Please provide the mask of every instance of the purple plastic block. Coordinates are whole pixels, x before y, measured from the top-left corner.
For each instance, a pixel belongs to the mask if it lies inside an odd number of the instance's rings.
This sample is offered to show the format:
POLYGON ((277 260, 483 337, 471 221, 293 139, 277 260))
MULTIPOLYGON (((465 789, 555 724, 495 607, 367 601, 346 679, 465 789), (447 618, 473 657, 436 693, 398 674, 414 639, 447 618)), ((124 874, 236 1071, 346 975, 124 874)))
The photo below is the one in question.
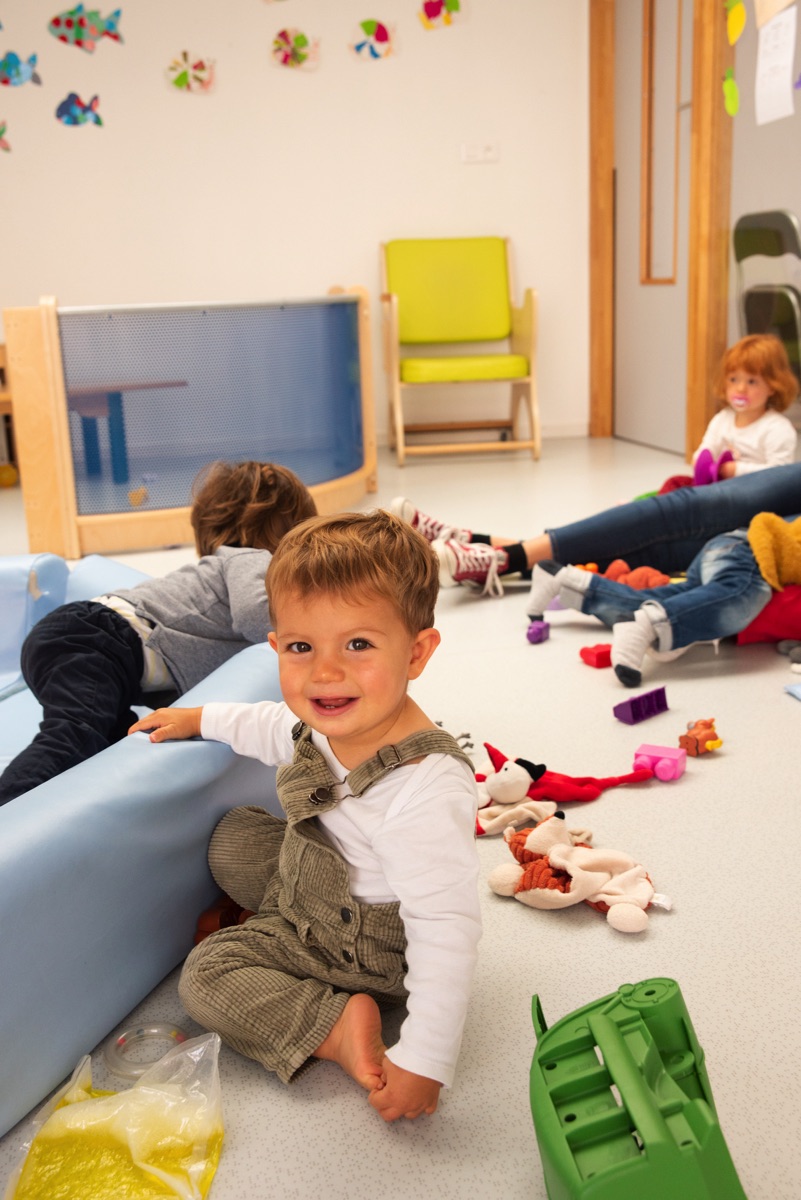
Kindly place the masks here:
POLYGON ((527 638, 530 643, 534 644, 541 643, 549 639, 550 631, 550 626, 548 622, 538 620, 534 620, 529 625, 527 631, 527 638))
POLYGON ((632 725, 667 710, 666 692, 664 687, 660 687, 615 705, 612 712, 618 719, 627 724, 632 725))

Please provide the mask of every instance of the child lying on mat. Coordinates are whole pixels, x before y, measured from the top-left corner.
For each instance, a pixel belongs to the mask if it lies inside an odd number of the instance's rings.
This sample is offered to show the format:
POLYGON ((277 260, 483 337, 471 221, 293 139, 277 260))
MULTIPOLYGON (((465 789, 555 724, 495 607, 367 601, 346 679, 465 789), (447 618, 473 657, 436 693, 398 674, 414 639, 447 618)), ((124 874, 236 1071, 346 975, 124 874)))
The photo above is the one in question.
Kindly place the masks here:
POLYGON ((736 634, 746 627, 767 604, 774 591, 788 584, 801 582, 801 518, 763 513, 754 518, 749 527, 712 538, 691 562, 684 580, 648 589, 637 590, 576 567, 551 562, 541 563, 534 568, 527 610, 529 617, 538 619, 556 596, 564 606, 596 617, 613 630, 611 660, 616 676, 627 687, 639 687, 642 680, 642 663, 647 652, 658 658, 674 659, 692 645, 736 634))
POLYGON ((218 462, 200 474, 190 515, 200 559, 167 575, 109 595, 62 605, 39 621, 29 632, 21 650, 21 669, 29 688, 44 709, 39 731, 31 743, 10 762, 0 778, 0 805, 13 799, 124 738, 135 715, 130 707, 147 702, 147 692, 185 692, 247 645, 266 641, 270 621, 263 581, 272 553, 285 531, 316 512, 315 502, 303 483, 287 467, 250 461, 231 464, 218 462))

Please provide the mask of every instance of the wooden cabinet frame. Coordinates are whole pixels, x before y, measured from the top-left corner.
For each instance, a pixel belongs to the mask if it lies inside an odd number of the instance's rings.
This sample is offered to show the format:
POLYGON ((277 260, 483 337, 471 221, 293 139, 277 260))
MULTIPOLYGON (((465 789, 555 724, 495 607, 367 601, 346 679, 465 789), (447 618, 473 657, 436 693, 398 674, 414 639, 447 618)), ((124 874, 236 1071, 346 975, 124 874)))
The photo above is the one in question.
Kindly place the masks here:
MULTIPOLYGON (((693 0, 693 58, 687 322, 686 450, 688 459, 700 441, 714 407, 711 390, 712 377, 727 344, 732 129, 723 105, 722 82, 726 68, 733 64, 734 51, 728 44, 724 9, 705 0, 693 0)), ((590 94, 590 436, 612 437, 614 425, 614 254, 615 0, 589 0, 590 94)))

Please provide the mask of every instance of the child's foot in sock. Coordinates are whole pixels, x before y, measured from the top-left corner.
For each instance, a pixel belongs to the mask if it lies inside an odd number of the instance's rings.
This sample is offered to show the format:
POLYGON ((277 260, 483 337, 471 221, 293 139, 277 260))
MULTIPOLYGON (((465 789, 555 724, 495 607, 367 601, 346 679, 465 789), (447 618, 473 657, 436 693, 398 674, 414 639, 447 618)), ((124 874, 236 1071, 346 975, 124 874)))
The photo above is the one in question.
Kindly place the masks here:
POLYGON ((641 668, 647 649, 656 641, 656 631, 646 612, 641 609, 635 612, 633 620, 615 623, 612 628, 613 638, 611 653, 611 662, 618 679, 627 687, 639 687, 642 681, 641 668))
POLYGON ((564 570, 562 565, 551 560, 545 560, 538 563, 533 569, 531 587, 528 598, 526 611, 529 618, 533 620, 542 620, 545 611, 558 594, 561 586, 560 576, 564 570))
POLYGON ((471 543, 471 531, 462 528, 449 525, 418 510, 411 501, 403 497, 396 497, 389 506, 389 511, 400 517, 416 529, 430 542, 437 540, 454 540, 465 543, 471 543))

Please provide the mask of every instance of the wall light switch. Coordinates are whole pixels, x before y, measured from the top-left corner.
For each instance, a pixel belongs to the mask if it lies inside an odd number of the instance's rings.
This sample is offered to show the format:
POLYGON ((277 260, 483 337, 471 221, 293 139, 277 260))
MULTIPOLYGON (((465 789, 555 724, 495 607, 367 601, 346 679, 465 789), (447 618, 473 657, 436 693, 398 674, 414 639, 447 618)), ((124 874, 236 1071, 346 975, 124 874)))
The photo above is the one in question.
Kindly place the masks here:
POLYGON ((461 161, 465 164, 485 164, 499 162, 499 143, 490 141, 485 142, 467 143, 461 143, 461 161))

